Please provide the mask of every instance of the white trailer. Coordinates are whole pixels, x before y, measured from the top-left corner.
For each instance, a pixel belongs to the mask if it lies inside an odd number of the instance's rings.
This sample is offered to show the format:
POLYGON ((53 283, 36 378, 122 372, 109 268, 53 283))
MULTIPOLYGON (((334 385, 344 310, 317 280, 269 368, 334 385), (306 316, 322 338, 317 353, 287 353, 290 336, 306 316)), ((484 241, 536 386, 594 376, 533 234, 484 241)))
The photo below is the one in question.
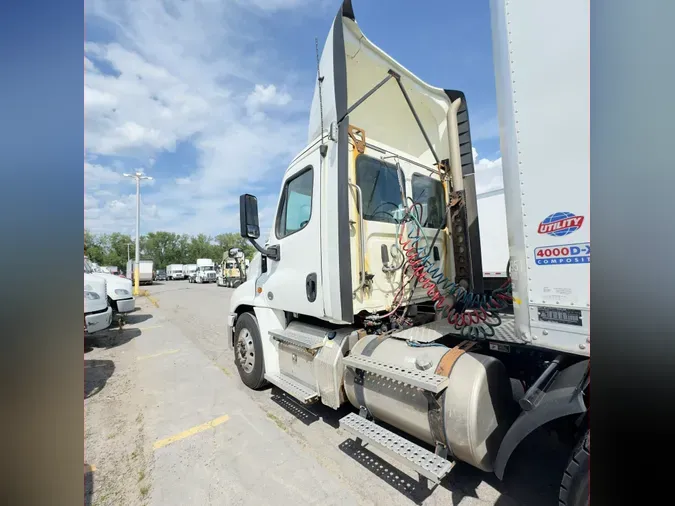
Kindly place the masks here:
POLYGON ((166 269, 167 279, 170 280, 181 280, 185 278, 184 267, 183 269, 183 264, 169 264, 166 269))
POLYGON ((589 294, 590 267, 589 204, 589 0, 543 2, 495 0, 491 2, 494 57, 504 179, 506 219, 488 210, 496 201, 476 196, 468 106, 464 92, 427 85, 367 39, 358 26, 350 0, 341 6, 324 45, 310 117, 308 146, 291 162, 283 178, 275 226, 264 246, 256 242, 260 234, 255 196, 240 197, 241 234, 257 249, 247 280, 232 295, 228 325, 240 380, 254 390, 270 382, 304 403, 320 402, 335 409, 348 402, 356 410, 340 420, 340 426, 372 451, 385 453, 438 484, 459 460, 502 478, 513 451, 539 426, 554 427, 570 444, 570 462, 561 479, 560 505, 588 505, 590 441, 588 421, 590 381, 589 294), (484 268, 507 269, 506 284, 485 293, 484 268), (508 235, 508 255, 485 251, 508 235), (417 444, 387 429, 390 425, 422 442, 417 444))
MULTIPOLYGON (((139 265, 139 284, 152 284, 153 280, 153 260, 140 260, 139 265)), ((126 277, 133 281, 134 271, 134 260, 129 260, 127 264, 127 268, 126 277)))

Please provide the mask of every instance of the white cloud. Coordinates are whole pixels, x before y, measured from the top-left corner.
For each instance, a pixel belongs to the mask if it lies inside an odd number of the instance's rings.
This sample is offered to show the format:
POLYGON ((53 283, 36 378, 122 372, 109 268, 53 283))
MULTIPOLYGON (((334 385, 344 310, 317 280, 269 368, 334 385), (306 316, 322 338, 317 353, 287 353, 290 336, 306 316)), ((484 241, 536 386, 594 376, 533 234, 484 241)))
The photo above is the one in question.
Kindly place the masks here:
POLYGON ((85 188, 90 189, 96 189, 106 185, 114 185, 122 182, 123 178, 122 174, 100 165, 86 162, 84 164, 85 188))
POLYGON ((102 186, 119 185, 118 194, 102 197, 98 213, 85 213, 86 225, 94 231, 129 226, 129 216, 121 206, 127 202, 118 195, 129 190, 122 183, 120 157, 133 160, 139 165, 151 168, 161 192, 143 194, 145 205, 154 207, 147 216, 159 228, 189 233, 215 233, 238 228, 237 217, 238 197, 250 182, 281 179, 283 167, 303 145, 307 120, 288 116, 309 105, 292 99, 286 90, 290 84, 310 102, 314 75, 303 76, 298 87, 296 70, 281 68, 274 57, 276 47, 266 48, 256 35, 255 16, 272 11, 303 7, 311 2, 303 0, 260 0, 241 2, 234 0, 201 3, 166 0, 91 0, 86 7, 87 18, 111 25, 118 38, 109 44, 85 42, 85 94, 86 158, 91 162, 85 166, 87 191, 92 194, 102 186), (180 142, 190 142, 197 154, 196 166, 184 168, 188 174, 167 173, 166 156, 156 163, 159 153, 174 151, 180 142), (270 76, 288 77, 289 81, 270 82, 270 76), (109 160, 104 164, 92 165, 103 154, 109 160), (273 108, 276 113, 272 120, 264 114, 273 108), (105 68, 113 69, 113 73, 103 73, 105 68))
POLYGON ((473 152, 476 186, 477 193, 480 194, 503 188, 502 163, 502 157, 492 160, 484 158, 480 158, 474 146, 473 152))
POLYGON ((250 114, 252 114, 259 110, 264 109, 269 106, 283 106, 288 104, 291 100, 291 96, 285 92, 279 92, 274 84, 264 85, 256 84, 255 88, 247 97, 245 104, 250 114))

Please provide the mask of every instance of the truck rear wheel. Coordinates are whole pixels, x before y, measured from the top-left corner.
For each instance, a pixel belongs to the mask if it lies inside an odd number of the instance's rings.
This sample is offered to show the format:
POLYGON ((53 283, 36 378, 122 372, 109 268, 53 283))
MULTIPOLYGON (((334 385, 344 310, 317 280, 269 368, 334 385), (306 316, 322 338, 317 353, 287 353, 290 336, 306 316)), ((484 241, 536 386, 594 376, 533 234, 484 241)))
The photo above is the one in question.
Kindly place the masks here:
POLYGON ((562 506, 590 506, 590 430, 588 430, 575 447, 563 476, 559 494, 559 504, 562 506))
POLYGON ((244 384, 250 388, 256 390, 265 385, 264 372, 264 363, 262 351, 262 344, 257 319, 250 313, 244 313, 237 320, 235 327, 235 337, 234 348, 235 362, 241 379, 244 384))

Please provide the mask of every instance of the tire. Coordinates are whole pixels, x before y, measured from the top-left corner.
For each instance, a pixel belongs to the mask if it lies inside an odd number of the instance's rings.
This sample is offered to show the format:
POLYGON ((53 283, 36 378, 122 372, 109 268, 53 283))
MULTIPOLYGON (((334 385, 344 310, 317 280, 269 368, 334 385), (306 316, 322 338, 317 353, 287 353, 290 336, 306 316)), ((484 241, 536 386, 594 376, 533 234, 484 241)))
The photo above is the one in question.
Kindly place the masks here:
POLYGON ((253 314, 249 313, 244 313, 237 320, 235 327, 234 359, 241 379, 245 385, 254 390, 261 389, 266 383, 264 376, 264 361, 262 351, 262 344, 257 320, 253 314), (248 358, 248 363, 241 360, 244 355, 248 358))
POLYGON ((559 494, 559 506, 590 506, 590 430, 588 430, 575 447, 564 473, 559 494))

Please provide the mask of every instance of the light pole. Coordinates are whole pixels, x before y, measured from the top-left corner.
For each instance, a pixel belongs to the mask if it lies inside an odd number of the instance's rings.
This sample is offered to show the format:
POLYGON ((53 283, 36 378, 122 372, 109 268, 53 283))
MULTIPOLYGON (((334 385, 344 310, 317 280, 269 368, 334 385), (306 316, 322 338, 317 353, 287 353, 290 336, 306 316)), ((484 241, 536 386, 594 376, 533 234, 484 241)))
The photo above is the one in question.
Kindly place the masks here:
POLYGON ((138 171, 133 174, 122 174, 126 177, 133 177, 136 181, 136 205, 137 203, 136 221, 135 256, 134 269, 134 295, 139 296, 139 274, 140 252, 140 181, 144 179, 151 180, 154 178, 148 176, 144 176, 142 172, 138 171))
POLYGON ((127 245, 128 255, 128 263, 130 260, 130 247, 132 243, 128 243, 127 245))

